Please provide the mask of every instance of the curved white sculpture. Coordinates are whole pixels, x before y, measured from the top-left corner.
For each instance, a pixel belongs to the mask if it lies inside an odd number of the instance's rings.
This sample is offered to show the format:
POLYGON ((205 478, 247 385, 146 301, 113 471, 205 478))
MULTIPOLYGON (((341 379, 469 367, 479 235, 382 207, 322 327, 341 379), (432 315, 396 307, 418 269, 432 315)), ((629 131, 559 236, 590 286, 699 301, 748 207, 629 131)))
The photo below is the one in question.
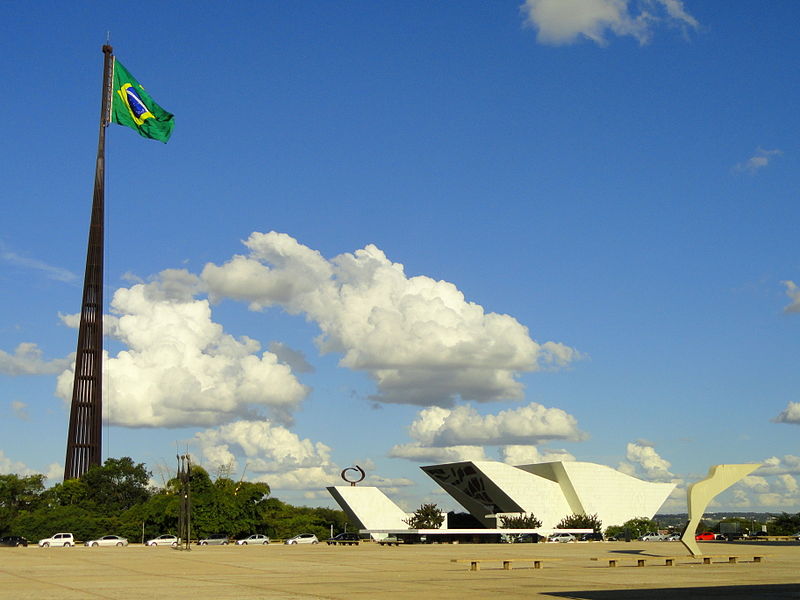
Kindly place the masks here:
POLYGON ((687 489, 688 515, 689 520, 681 538, 681 542, 694 557, 702 555, 695 537, 697 526, 711 500, 717 495, 762 465, 759 462, 749 464, 723 464, 710 467, 707 477, 700 481, 690 485, 687 489))

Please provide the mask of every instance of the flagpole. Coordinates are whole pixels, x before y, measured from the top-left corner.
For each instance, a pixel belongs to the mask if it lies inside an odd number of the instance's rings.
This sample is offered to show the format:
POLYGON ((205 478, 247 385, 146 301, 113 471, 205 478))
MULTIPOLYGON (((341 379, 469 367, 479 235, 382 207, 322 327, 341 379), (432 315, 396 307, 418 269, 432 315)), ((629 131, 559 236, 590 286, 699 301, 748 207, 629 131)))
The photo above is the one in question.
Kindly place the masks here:
POLYGON ((106 43, 102 48, 104 54, 103 83, 94 187, 78 338, 64 475, 64 480, 81 477, 91 466, 101 465, 102 437, 102 373, 103 339, 104 199, 105 165, 105 131, 110 119, 111 98, 114 60, 113 48, 106 43))

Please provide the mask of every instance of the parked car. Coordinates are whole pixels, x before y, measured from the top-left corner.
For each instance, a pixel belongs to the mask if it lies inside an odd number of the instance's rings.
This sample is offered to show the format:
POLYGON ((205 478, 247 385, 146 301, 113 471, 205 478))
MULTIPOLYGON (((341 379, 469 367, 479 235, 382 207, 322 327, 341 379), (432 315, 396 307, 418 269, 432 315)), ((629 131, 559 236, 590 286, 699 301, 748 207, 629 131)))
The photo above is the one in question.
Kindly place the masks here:
POLYGON ((347 545, 358 544, 360 539, 358 533, 349 532, 344 533, 340 533, 325 541, 329 545, 335 545, 340 544, 347 545))
POLYGON ((800 541, 800 532, 798 532, 792 535, 792 537, 794 537, 796 541, 800 541))
POLYGON ((667 536, 656 533, 648 533, 640 537, 639 536, 639 541, 666 541, 667 536))
POLYGON ((153 546, 151 547, 160 546, 176 546, 180 543, 180 539, 173 535, 163 534, 153 539, 147 540, 145 543, 146 546, 153 546))
POLYGON ((596 532, 591 533, 587 533, 581 534, 578 539, 580 541, 604 541, 604 537, 603 537, 602 533, 596 532))
POLYGON ((13 547, 27 547, 29 543, 27 539, 21 536, 7 536, 3 537, 0 537, 0 546, 13 547))
POLYGON ((52 546, 57 547, 70 547, 75 545, 73 533, 57 533, 51 537, 39 540, 38 545, 41 547, 48 547, 52 546))
POLYGON ((229 543, 229 539, 227 535, 223 534, 211 534, 207 536, 198 540, 197 544, 202 545, 226 545, 229 543))
POLYGON ((113 535, 107 535, 97 539, 87 541, 83 544, 88 547, 111 546, 115 546, 120 547, 128 545, 128 540, 119 536, 113 535))
POLYGON ((517 535, 513 540, 513 543, 537 543, 545 539, 544 537, 538 534, 534 533, 525 533, 517 535))
POLYGON ((261 544, 265 545, 270 543, 270 538, 263 534, 253 534, 246 538, 236 541, 236 545, 261 544))
POLYGON ((548 539, 548 541, 553 542, 567 542, 576 541, 577 538, 572 534, 568 533, 556 533, 551 535, 548 539))
POLYGON ((715 534, 711 532, 702 532, 704 533, 696 534, 694 538, 698 541, 702 541, 715 540, 715 534))
POLYGON ((677 533, 672 533, 667 536, 666 541, 680 541, 681 537, 681 534, 677 533))
POLYGON ((290 545, 308 543, 314 544, 318 544, 318 539, 316 535, 308 533, 303 533, 305 534, 300 534, 286 540, 285 540, 284 544, 290 545))

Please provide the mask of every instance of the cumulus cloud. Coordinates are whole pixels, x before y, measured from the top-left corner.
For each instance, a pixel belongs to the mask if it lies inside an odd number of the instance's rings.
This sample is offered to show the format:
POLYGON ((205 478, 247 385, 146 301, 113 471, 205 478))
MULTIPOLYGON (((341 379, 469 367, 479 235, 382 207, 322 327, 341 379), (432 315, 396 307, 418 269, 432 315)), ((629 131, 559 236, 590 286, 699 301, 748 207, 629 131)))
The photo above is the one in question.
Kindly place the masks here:
POLYGON ((606 35, 632 36, 642 44, 647 43, 651 37, 653 28, 660 24, 680 27, 685 34, 691 29, 697 29, 699 25, 696 19, 687 13, 680 0, 526 0, 521 7, 527 25, 537 29, 537 39, 540 43, 556 45, 570 44, 581 38, 587 38, 600 45, 606 45, 606 35))
POLYGON ((201 276, 212 300, 229 298, 247 302, 253 311, 279 305, 291 314, 301 314, 318 325, 322 333, 316 340, 322 353, 341 353, 340 366, 368 373, 377 385, 378 393, 372 398, 379 402, 450 407, 457 398, 482 402, 523 398, 523 385, 516 379, 520 373, 564 366, 580 357, 577 351, 561 343, 533 341, 527 328, 510 316, 485 312, 481 306, 467 301, 455 285, 423 276, 407 277, 401 264, 392 262, 374 245, 329 260, 284 233, 254 233, 244 242, 249 250, 248 256, 236 256, 223 265, 206 264, 201 276))
POLYGON ((778 149, 771 150, 767 150, 759 147, 751 157, 735 166, 735 171, 747 172, 752 174, 767 166, 773 157, 781 155, 782 151, 778 149))
POLYGON ((500 458, 502 462, 513 465, 518 465, 531 464, 543 462, 572 461, 576 460, 575 456, 563 449, 541 449, 537 446, 525 445, 508 445, 500 448, 500 458))
POLYGON ((411 435, 421 442, 438 447, 461 445, 504 445, 523 444, 534 445, 550 440, 557 439, 579 441, 587 437, 578 429, 576 419, 561 409, 555 408, 547 408, 535 402, 526 406, 502 411, 496 414, 480 415, 471 405, 460 406, 452 410, 436 408, 421 411, 418 418, 410 428, 411 435))
POLYGON ((762 466, 757 469, 754 473, 760 476, 789 474, 792 475, 800 475, 800 456, 792 455, 785 455, 782 457, 773 456, 762 460, 762 466))
MULTIPOLYGON (((244 417, 255 417, 264 413, 281 422, 291 422, 291 415, 309 391, 296 379, 287 365, 279 363, 275 354, 268 352, 259 353, 260 343, 245 336, 237 339, 224 332, 222 326, 212 320, 208 301, 193 298, 200 288, 199 278, 185 271, 169 270, 163 272, 152 282, 119 289, 114 295, 110 308, 117 317, 109 320, 111 334, 128 347, 105 361, 105 406, 109 424, 131 427, 148 427, 213 426, 244 417)), ((57 380, 57 394, 68 402, 71 398, 74 365, 63 372, 57 380)))
POLYGON ((425 446, 418 441, 405 444, 395 445, 389 451, 388 456, 392 458, 402 458, 417 462, 443 463, 467 461, 478 461, 487 460, 484 450, 481 446, 463 446, 435 447, 425 446))
POLYGON ((293 372, 300 373, 313 373, 315 370, 313 366, 307 362, 303 353, 288 346, 280 342, 274 341, 268 345, 269 351, 276 355, 279 361, 286 364, 291 368, 293 372))
POLYGON ((28 467, 24 463, 14 460, 7 456, 3 450, 0 450, 0 473, 7 474, 16 474, 21 476, 25 476, 35 474, 36 472, 28 467))
POLYGON ((773 419, 774 422, 792 424, 800 424, 800 402, 789 402, 784 410, 773 419))
POLYGON ((339 483, 339 469, 330 459, 331 448, 322 443, 300 438, 297 434, 278 424, 267 421, 242 420, 199 432, 195 436, 195 441, 199 444, 204 463, 212 469, 221 465, 229 466, 236 471, 243 461, 253 480, 266 482, 272 489, 295 490, 317 489, 339 483))
POLYGON ((660 481, 675 481, 675 475, 669 471, 671 463, 661 457, 650 442, 643 440, 628 443, 626 449, 626 460, 620 463, 618 469, 624 473, 634 476, 642 477, 647 480, 660 481))
POLYGON ((501 446, 500 453, 506 462, 519 459, 523 462, 538 462, 544 456, 560 457, 551 460, 561 460, 570 455, 564 451, 545 451, 541 453, 533 447, 544 442, 556 439, 575 441, 585 439, 585 434, 578 429, 576 419, 562 410, 532 403, 526 406, 481 416, 470 406, 460 406, 454 409, 431 407, 420 411, 407 430, 414 442, 394 446, 390 451, 389 456, 417 461, 442 462, 453 462, 465 460, 486 460, 484 446, 501 446))
POLYGON ((13 354, 0 350, 0 373, 13 376, 22 375, 49 375, 59 373, 69 365, 70 358, 47 360, 42 359, 43 351, 34 343, 21 343, 15 349, 13 354))
MULTIPOLYGON (((788 473, 780 473, 773 477, 766 477, 762 475, 769 475, 770 467, 762 467, 752 475, 745 477, 740 483, 737 489, 733 490, 731 505, 737 508, 762 508, 773 509, 796 505, 800 499, 800 488, 795 477, 788 473)), ((774 460, 779 462, 777 458, 773 457, 774 460)))
POLYGON ((800 288, 792 281, 782 281, 786 288, 786 294, 791 300, 790 304, 784 308, 784 312, 789 313, 800 313, 800 288))

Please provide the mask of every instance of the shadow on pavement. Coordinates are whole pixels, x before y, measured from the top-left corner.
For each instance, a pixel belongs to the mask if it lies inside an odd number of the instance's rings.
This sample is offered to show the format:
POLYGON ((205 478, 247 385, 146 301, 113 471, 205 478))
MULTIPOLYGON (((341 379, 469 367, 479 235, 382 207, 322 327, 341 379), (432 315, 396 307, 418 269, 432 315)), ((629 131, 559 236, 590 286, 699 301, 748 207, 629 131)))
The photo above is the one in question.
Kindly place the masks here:
POLYGON ((777 584, 773 585, 752 585, 709 587, 665 588, 618 590, 573 591, 555 592, 543 592, 544 596, 560 597, 585 600, 631 600, 640 599, 655 600, 679 598, 683 600, 698 600, 711 598, 742 599, 776 599, 789 598, 796 599, 800 598, 800 584, 777 584))

